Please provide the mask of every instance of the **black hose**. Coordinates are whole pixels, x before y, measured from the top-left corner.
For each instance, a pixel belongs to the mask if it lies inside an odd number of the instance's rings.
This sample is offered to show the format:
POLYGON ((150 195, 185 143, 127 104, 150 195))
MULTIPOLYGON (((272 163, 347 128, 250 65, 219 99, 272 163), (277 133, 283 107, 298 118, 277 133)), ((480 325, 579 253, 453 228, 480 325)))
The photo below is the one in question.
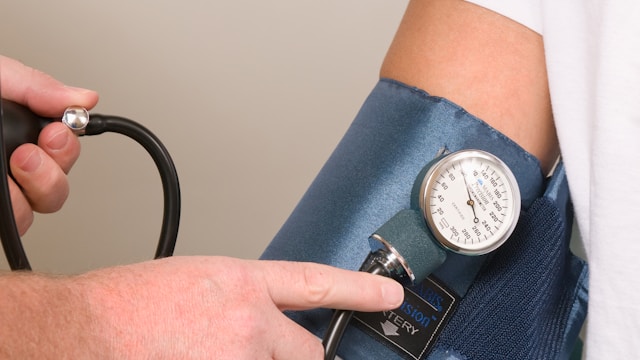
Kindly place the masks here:
POLYGON ((22 244, 15 220, 15 216, 13 211, 9 187, 9 157, 7 153, 6 145, 4 141, 4 130, 3 121, 2 106, 0 106, 0 203, 0 237, 7 260, 11 270, 32 270, 22 244))
MULTIPOLYGON (((0 239, 9 265, 12 270, 31 270, 17 227, 11 201, 9 186, 9 150, 13 151, 18 145, 24 142, 36 142, 38 133, 48 122, 43 121, 25 107, 2 99, 0 107, 0 239), (20 132, 13 125, 12 132, 18 132, 8 138, 4 136, 5 124, 21 125, 20 132), (34 130, 25 132, 23 128, 34 130), (3 115, 9 116, 6 120, 3 115)), ((172 256, 174 251, 177 238, 180 218, 181 197, 177 172, 174 164, 167 150, 157 137, 150 131, 141 125, 128 119, 120 117, 92 114, 83 135, 96 135, 108 132, 118 133, 132 138, 144 147, 153 159, 161 176, 164 198, 163 220, 159 239, 154 259, 172 256)))
POLYGON ((88 124, 83 135, 97 135, 106 132, 113 132, 128 136, 143 146, 152 157, 159 171, 162 182, 164 197, 164 208, 161 232, 154 259, 172 256, 175 246, 178 232, 180 217, 180 191, 177 171, 168 151, 156 136, 143 126, 126 118, 106 115, 92 114, 88 124))

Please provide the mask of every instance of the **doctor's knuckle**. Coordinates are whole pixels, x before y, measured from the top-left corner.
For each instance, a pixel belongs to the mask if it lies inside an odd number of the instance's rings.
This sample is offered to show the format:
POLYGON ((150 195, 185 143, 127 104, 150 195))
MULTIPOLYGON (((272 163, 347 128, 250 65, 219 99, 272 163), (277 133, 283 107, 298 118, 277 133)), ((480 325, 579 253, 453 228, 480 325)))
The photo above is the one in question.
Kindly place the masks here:
POLYGON ((304 272, 304 284, 303 293, 308 303, 312 305, 320 305, 326 303, 329 299, 332 293, 333 283, 331 276, 321 269, 311 267, 307 267, 304 272))

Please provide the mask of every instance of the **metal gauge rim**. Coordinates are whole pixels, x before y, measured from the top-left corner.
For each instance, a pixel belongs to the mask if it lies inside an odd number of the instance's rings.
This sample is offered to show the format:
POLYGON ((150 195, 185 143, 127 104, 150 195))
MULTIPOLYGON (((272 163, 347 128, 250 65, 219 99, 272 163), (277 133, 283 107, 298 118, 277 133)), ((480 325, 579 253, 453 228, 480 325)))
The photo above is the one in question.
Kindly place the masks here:
POLYGON ((518 184, 515 177, 509 168, 504 162, 494 155, 485 151, 479 150, 461 150, 445 155, 429 168, 422 181, 419 192, 419 205, 429 229, 439 243, 444 247, 452 251, 466 255, 482 255, 490 252, 498 248, 509 238, 516 226, 520 213, 521 199, 518 184), (499 233, 487 241, 481 241, 482 245, 473 244, 467 245, 452 241, 439 230, 437 225, 429 208, 429 201, 434 184, 442 170, 455 163, 470 159, 477 159, 487 162, 504 175, 506 184, 510 189, 512 197, 510 203, 510 210, 505 218, 509 222, 504 224, 499 233))

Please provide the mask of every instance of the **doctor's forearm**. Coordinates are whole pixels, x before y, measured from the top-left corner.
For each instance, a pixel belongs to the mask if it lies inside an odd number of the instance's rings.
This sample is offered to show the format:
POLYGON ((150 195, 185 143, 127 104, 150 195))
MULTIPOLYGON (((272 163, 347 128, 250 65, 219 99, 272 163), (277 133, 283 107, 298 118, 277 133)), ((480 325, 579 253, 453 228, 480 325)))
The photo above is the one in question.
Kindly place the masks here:
POLYGON ((509 137, 540 160, 544 172, 550 170, 560 152, 552 117, 542 39, 540 35, 518 23, 478 6, 459 0, 412 0, 381 68, 381 76, 397 80, 422 89, 435 96, 441 96, 453 101, 509 137))
POLYGON ((70 277, 52 277, 29 273, 13 273, 0 275, 0 320, 0 359, 25 359, 98 358, 105 355, 97 341, 99 338, 92 327, 92 322, 87 304, 83 299, 83 295, 70 277))

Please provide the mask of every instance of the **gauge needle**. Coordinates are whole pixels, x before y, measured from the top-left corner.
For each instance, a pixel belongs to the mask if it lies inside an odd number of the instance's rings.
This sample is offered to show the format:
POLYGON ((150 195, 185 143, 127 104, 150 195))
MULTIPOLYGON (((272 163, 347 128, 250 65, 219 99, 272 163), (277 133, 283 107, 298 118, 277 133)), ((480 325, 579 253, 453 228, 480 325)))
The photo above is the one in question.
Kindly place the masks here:
POLYGON ((469 199, 466 204, 470 206, 472 210, 474 215, 474 220, 473 218, 474 223, 478 223, 479 221, 476 214, 475 209, 475 203, 472 199, 466 177, 466 175, 462 169, 462 166, 461 169, 461 174, 462 174, 465 185, 466 190, 468 195, 468 199, 469 199))

